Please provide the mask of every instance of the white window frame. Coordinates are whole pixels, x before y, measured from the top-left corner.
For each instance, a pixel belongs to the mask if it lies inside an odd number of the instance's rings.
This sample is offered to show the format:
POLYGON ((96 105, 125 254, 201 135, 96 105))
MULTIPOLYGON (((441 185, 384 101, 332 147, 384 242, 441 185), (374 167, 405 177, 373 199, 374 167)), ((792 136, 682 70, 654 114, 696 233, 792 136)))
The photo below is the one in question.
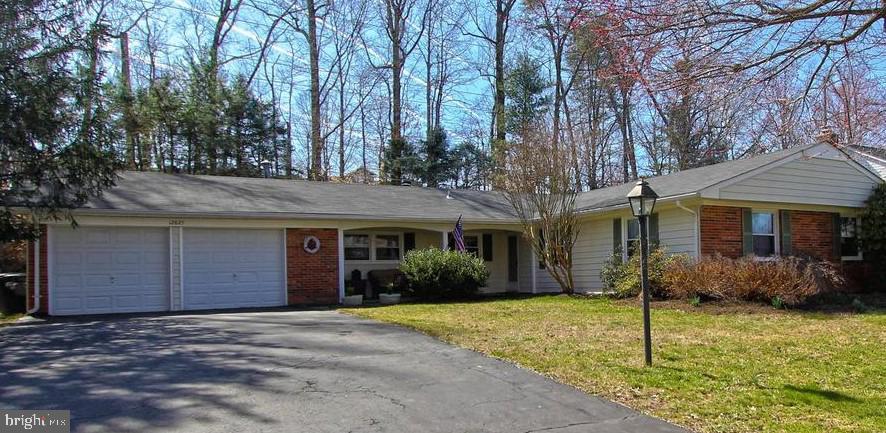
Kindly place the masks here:
MULTIPOLYGON (((855 220, 856 228, 855 237, 857 243, 858 237, 858 231, 860 220, 857 215, 847 215, 841 214, 841 227, 839 228, 841 232, 841 243, 842 241, 842 218, 850 218, 855 220)), ((859 261, 863 260, 863 254, 859 245, 858 250, 858 254, 853 256, 841 256, 841 261, 859 261)))
POLYGON ((402 260, 404 255, 403 252, 404 245, 403 238, 403 232, 374 232, 371 236, 371 253, 372 261, 380 263, 398 263, 402 260), (398 236, 398 259, 394 260, 390 259, 378 259, 376 252, 377 247, 376 242, 378 236, 398 236))
POLYGON ((467 238, 469 237, 476 238, 477 242, 476 243, 477 247, 476 248, 476 257, 481 258, 482 260, 483 254, 482 237, 482 233, 473 234, 469 234, 465 233, 463 236, 465 242, 465 246, 466 252, 471 252, 468 248, 467 238))
MULTIPOLYGON (((628 238, 628 226, 632 221, 636 221, 638 225, 638 236, 640 235, 639 218, 631 216, 623 217, 621 226, 622 236, 622 246, 621 244, 622 252, 622 257, 624 261, 630 260, 629 248, 630 242, 628 238)), ((639 240, 639 236, 638 238, 635 240, 639 240)))
POLYGON ((774 260, 781 256, 781 239, 780 214, 778 210, 772 209, 759 209, 753 208, 751 211, 751 221, 752 249, 753 256, 755 260, 765 261, 770 260, 774 260), (774 249, 772 256, 757 256, 755 252, 753 252, 753 237, 758 236, 768 236, 768 234, 758 234, 753 231, 753 214, 762 214, 763 213, 771 214, 773 223, 772 225, 773 229, 772 235, 774 239, 773 245, 774 249))
MULTIPOLYGON (((477 257, 483 259, 484 247, 482 239, 484 234, 489 234, 493 236, 493 244, 494 242, 494 234, 489 232, 463 232, 463 237, 468 237, 468 236, 477 238, 477 257)), ((448 245, 448 249, 455 250, 454 242, 452 245, 448 245)), ((494 260, 489 262, 493 264, 494 260)), ((467 243, 465 243, 466 247, 467 250, 467 243)))
POLYGON ((343 242, 344 242, 344 237, 351 236, 367 236, 369 243, 368 247, 369 253, 367 259, 349 259, 346 257, 344 249, 349 248, 343 243, 343 249, 342 254, 346 261, 353 262, 359 262, 363 263, 373 261, 373 244, 372 246, 373 239, 373 235, 368 233, 344 233, 343 238, 343 242))
POLYGON ((404 253, 404 232, 386 231, 357 231, 353 232, 347 232, 342 236, 357 235, 364 235, 369 237, 370 258, 367 260, 349 259, 345 259, 346 263, 358 264, 377 263, 398 263, 403 259, 404 253), (382 260, 378 260, 376 253, 376 237, 380 235, 393 236, 397 236, 398 238, 399 260, 390 260, 386 259, 382 260))

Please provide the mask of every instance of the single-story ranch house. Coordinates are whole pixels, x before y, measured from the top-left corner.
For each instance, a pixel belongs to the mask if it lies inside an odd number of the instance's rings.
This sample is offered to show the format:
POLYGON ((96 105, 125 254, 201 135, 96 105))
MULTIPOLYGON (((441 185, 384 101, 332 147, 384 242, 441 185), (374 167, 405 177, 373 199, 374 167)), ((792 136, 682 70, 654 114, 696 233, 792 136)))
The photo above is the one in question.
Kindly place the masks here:
MULTIPOLYGON (((29 307, 51 315, 165 311, 336 303, 342 300, 347 279, 358 269, 364 279, 369 271, 396 268, 406 252, 414 248, 447 247, 455 221, 462 214, 467 248, 486 260, 491 276, 484 291, 540 293, 559 290, 521 236, 521 228, 508 203, 500 193, 401 186, 326 183, 270 179, 124 172, 115 187, 74 212, 77 228, 66 222, 46 222, 44 236, 29 246, 29 307)), ((685 253, 695 257, 717 253, 729 257, 804 254, 840 262, 849 270, 863 260, 855 239, 856 213, 882 178, 830 144, 818 144, 651 178, 649 182, 660 196, 651 225, 651 237, 672 253, 685 253)), ((577 204, 580 214, 580 233, 574 252, 574 275, 579 291, 600 291, 600 269, 614 251, 627 251, 627 246, 639 236, 625 196, 634 185, 629 184, 580 193, 577 204)))

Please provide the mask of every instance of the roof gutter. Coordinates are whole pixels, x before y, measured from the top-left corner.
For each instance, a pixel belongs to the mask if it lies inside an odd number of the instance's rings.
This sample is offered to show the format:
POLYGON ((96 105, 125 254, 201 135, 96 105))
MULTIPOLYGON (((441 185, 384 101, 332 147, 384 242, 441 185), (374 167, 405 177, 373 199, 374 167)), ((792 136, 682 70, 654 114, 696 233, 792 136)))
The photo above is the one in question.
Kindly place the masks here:
MULTIPOLYGON (((134 210, 106 209, 85 209, 81 208, 73 211, 74 216, 119 216, 142 217, 166 217, 237 218, 284 219, 297 219, 301 220, 312 219, 363 220, 384 221, 392 221, 426 223, 451 223, 454 218, 430 218, 387 216, 355 214, 300 213, 278 212, 183 212, 160 210, 134 210)), ((477 224, 519 224, 520 220, 515 218, 511 219, 505 218, 465 218, 465 222, 477 224)))
MULTIPOLYGON (((587 208, 576 211, 578 215, 590 215, 603 213, 611 211, 629 208, 629 203, 625 203, 621 204, 594 208, 587 208)), ((682 199, 700 197, 700 191, 670 196, 662 197, 657 200, 657 203, 665 202, 678 201, 678 202, 682 199)))

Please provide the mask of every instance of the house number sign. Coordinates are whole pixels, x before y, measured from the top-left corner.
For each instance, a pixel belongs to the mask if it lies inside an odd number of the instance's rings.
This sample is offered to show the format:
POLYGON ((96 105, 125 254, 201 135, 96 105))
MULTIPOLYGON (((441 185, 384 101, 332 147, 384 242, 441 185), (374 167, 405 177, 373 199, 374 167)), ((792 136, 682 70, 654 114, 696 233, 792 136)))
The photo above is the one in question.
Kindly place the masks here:
POLYGON ((306 236, 304 239, 304 249, 307 253, 311 254, 315 254, 320 248, 320 243, 319 239, 315 236, 306 236))

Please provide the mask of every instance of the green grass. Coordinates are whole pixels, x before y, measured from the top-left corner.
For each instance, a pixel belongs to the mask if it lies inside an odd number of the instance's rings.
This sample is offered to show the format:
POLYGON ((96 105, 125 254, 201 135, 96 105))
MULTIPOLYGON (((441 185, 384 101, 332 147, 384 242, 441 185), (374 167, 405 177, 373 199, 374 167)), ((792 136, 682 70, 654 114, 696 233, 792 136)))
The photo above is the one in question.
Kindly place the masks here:
POLYGON ((449 304, 413 304, 343 310, 352 314, 407 326, 449 342, 513 362, 589 392, 701 432, 886 432, 886 314, 881 312, 866 314, 832 314, 789 312, 761 309, 744 312, 724 312, 690 311, 654 304, 652 316, 654 367, 643 367, 641 308, 634 304, 598 298, 552 296, 449 304))
POLYGON ((0 314, 0 327, 11 324, 12 323, 16 321, 20 318, 24 316, 24 314, 14 314, 8 315, 1 313, 0 314))

